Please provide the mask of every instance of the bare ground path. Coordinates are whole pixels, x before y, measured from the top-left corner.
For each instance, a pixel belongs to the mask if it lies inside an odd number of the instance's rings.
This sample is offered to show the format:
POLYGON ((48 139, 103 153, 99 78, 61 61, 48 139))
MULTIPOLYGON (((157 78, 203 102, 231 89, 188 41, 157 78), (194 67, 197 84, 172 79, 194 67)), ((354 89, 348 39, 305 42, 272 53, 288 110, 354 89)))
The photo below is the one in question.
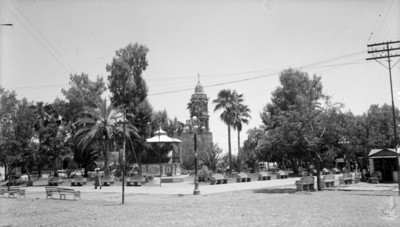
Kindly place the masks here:
POLYGON ((94 193, 86 194, 84 199, 77 201, 68 201, 47 199, 43 198, 43 192, 34 192, 26 199, 16 199, 0 198, 0 226, 400 226, 400 198, 396 191, 335 191, 309 192, 295 192, 293 187, 280 186, 280 187, 220 193, 197 196, 187 195, 133 194, 126 195, 125 204, 121 206, 121 194, 116 192, 97 191, 94 193))

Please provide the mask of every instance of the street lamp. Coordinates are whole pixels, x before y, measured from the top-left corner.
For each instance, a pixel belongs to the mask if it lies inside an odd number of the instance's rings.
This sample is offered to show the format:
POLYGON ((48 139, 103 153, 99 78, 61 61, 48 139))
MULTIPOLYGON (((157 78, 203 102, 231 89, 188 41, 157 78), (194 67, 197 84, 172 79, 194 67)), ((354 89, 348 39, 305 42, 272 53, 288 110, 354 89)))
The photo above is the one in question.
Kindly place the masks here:
POLYGON ((346 141, 346 138, 342 138, 341 142, 340 140, 339 143, 340 145, 341 143, 344 155, 343 156, 345 163, 346 161, 346 166, 348 170, 349 172, 350 170, 349 162, 346 157, 346 153, 344 152, 348 151, 346 149, 346 145, 350 143, 347 139, 346 141))
POLYGON ((200 129, 204 128, 199 126, 201 126, 196 116, 194 116, 189 120, 187 120, 187 126, 184 128, 188 130, 189 129, 192 128, 194 133, 194 143, 195 161, 195 176, 194 180, 195 188, 193 192, 193 195, 200 195, 199 185, 198 174, 198 162, 197 143, 197 131, 200 127, 200 129), (189 124, 191 127, 189 128, 189 124))
POLYGON ((118 124, 122 124, 123 126, 123 137, 124 139, 123 144, 122 161, 122 204, 124 204, 124 198, 125 180, 125 162, 126 144, 126 134, 125 136, 126 128, 126 124, 130 123, 128 122, 126 118, 126 110, 124 116, 123 120, 118 122, 118 124))

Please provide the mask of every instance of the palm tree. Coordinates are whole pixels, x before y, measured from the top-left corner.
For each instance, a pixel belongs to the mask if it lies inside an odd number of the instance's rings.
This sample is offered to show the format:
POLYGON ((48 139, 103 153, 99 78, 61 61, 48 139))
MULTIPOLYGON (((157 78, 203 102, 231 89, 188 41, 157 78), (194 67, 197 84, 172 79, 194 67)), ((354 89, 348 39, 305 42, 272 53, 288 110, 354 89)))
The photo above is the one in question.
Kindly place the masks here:
POLYGON ((242 157, 240 149, 240 133, 242 129, 242 124, 248 124, 249 120, 247 119, 251 118, 250 114, 250 110, 247 105, 244 105, 240 103, 238 103, 236 115, 235 114, 236 117, 233 124, 233 128, 238 130, 238 152, 239 170, 238 170, 240 173, 241 169, 242 157))
POLYGON ((218 93, 217 97, 218 98, 212 101, 215 105, 214 112, 219 110, 223 110, 223 111, 220 116, 220 118, 228 127, 228 148, 229 172, 233 171, 232 170, 232 165, 231 142, 231 127, 234 124, 237 113, 237 104, 243 102, 242 94, 239 95, 235 90, 231 91, 230 89, 223 89, 218 93))
MULTIPOLYGON (((90 146, 96 144, 101 146, 104 158, 105 174, 107 176, 109 175, 108 164, 108 152, 109 152, 107 148, 111 149, 112 147, 113 141, 117 135, 123 132, 122 125, 118 124, 118 121, 124 118, 124 110, 120 107, 116 108, 112 108, 112 105, 107 107, 106 100, 97 104, 98 108, 94 108, 84 107, 82 112, 83 117, 78 119, 76 125, 81 128, 76 132, 75 137, 78 141, 78 146, 83 150, 87 149, 90 146)), ((131 124, 127 124, 124 136, 130 138, 132 134, 137 136, 137 129, 131 124)))

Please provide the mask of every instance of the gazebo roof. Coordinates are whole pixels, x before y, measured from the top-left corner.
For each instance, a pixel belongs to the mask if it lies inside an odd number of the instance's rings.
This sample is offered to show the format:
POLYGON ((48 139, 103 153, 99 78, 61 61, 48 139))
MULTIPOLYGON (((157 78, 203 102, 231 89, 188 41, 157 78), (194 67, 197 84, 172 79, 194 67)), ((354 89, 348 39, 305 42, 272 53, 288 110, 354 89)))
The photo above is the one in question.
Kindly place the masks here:
POLYGON ((160 128, 158 131, 156 131, 154 136, 145 140, 147 141, 145 142, 150 143, 181 143, 182 141, 178 139, 169 137, 168 138, 167 133, 160 128))
POLYGON ((384 148, 386 149, 372 149, 369 154, 368 157, 371 158, 395 158, 395 157, 400 155, 396 150, 397 149, 390 149, 384 148))

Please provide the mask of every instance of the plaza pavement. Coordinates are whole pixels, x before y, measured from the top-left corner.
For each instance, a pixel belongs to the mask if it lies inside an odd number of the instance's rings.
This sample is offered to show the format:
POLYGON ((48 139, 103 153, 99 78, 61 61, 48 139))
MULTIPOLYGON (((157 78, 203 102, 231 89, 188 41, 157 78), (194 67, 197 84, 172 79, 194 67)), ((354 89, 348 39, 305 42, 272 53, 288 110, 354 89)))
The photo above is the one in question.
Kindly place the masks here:
MULTIPOLYGON (((266 181, 255 181, 242 183, 230 182, 228 184, 216 185, 211 185, 208 183, 199 183, 200 194, 204 195, 236 191, 251 190, 256 190, 272 188, 276 188, 295 189, 295 181, 301 179, 298 177, 293 178, 281 179, 274 179, 266 181)), ((147 183, 140 187, 134 186, 125 186, 125 195, 134 194, 153 194, 176 195, 193 195, 194 185, 193 181, 186 181, 179 183, 162 183, 161 188, 156 180, 152 182, 147 183)), ((339 174, 336 177, 335 187, 331 188, 324 188, 323 190, 354 191, 398 191, 398 184, 372 184, 361 182, 356 184, 344 185, 339 185, 338 178, 339 174)), ((116 182, 115 185, 107 186, 103 186, 102 189, 94 189, 93 181, 89 181, 86 185, 79 187, 73 187, 69 186, 69 182, 66 182, 60 187, 73 188, 80 191, 83 198, 85 197, 85 194, 107 194, 122 193, 122 189, 121 182, 116 182)), ((32 193, 33 194, 41 193, 45 194, 43 186, 37 186, 33 187, 25 187, 27 196, 32 193)))

